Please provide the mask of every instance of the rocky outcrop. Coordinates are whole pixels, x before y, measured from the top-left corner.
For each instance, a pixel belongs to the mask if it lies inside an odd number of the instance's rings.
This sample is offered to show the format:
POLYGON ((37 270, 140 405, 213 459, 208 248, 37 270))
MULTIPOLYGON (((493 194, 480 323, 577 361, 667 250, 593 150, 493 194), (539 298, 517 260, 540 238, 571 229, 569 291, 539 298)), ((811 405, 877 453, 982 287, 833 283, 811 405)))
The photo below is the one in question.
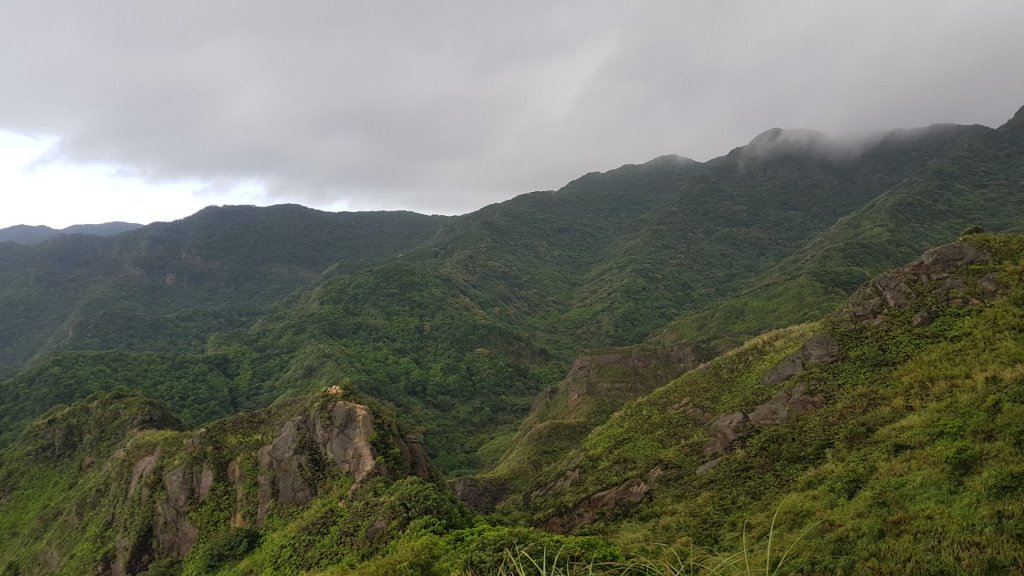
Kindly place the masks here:
POLYGON ((790 388, 780 391, 769 400, 758 406, 748 413, 741 411, 722 416, 713 423, 709 431, 709 439, 704 448, 704 456, 712 459, 697 470, 700 475, 706 473, 717 464, 719 459, 741 445, 745 437, 752 431, 780 424, 792 417, 823 407, 825 402, 822 397, 808 395, 806 383, 798 383, 790 388))
POLYGON ((155 452, 140 459, 134 464, 128 494, 129 496, 133 495, 142 480, 152 473, 160 457, 160 451, 158 448, 155 452))
POLYGON ((451 480, 448 485, 462 502, 474 509, 486 513, 494 512, 495 508, 506 496, 509 490, 505 482, 493 479, 466 477, 451 480))
POLYGON ((550 493, 556 493, 564 491, 577 483, 581 476, 581 470, 578 468, 572 468, 564 473, 556 480, 531 494, 531 497, 541 497, 550 493))
POLYGON ((583 526, 594 522, 602 512, 611 510, 623 503, 641 501, 650 491, 654 483, 662 473, 661 467, 650 470, 643 478, 632 478, 614 487, 596 493, 582 501, 568 514, 551 518, 544 524, 543 528, 551 532, 559 534, 566 534, 574 532, 583 526))
MULTIPOLYGON (((285 424, 271 443, 257 451, 257 463, 263 471, 260 477, 260 506, 267 504, 264 500, 267 491, 262 488, 266 485, 272 485, 278 502, 288 505, 305 505, 312 499, 313 492, 312 488, 304 477, 304 472, 310 469, 309 455, 300 451, 300 436, 305 436, 307 431, 302 417, 298 417, 285 424)), ((256 524, 262 525, 261 517, 256 524)))
POLYGON ((749 418, 744 412, 740 411, 719 418, 713 423, 709 431, 709 440, 704 449, 705 456, 723 456, 739 444, 742 438, 751 429, 749 418))
MULTIPOLYGON (((931 249, 914 262, 898 270, 879 276, 851 296, 848 314, 852 319, 870 325, 875 325, 886 321, 891 312, 917 305, 923 296, 939 305, 959 307, 971 302, 964 294, 972 286, 965 272, 966 267, 991 260, 991 255, 967 242, 961 241, 931 249)), ((997 296, 1006 290, 993 275, 988 275, 978 283, 978 297, 984 299, 997 296)), ((935 309, 923 308, 918 310, 912 321, 914 327, 927 327, 934 319, 935 309)))
POLYGON ((990 260, 992 256, 969 243, 961 241, 934 248, 926 252, 917 260, 908 266, 909 270, 913 272, 929 274, 946 273, 952 273, 970 265, 990 260))
MULTIPOLYGON (((712 350, 682 342, 671 345, 642 345, 582 354, 577 357, 566 376, 557 387, 543 390, 533 399, 530 416, 516 438, 510 451, 519 450, 519 462, 528 462, 515 470, 503 469, 502 474, 513 476, 532 473, 544 463, 569 456, 546 450, 544 441, 552 435, 556 436, 560 446, 571 446, 629 401, 650 393, 690 370, 696 369, 712 356, 712 350)), ((495 490, 488 481, 478 485, 463 479, 453 486, 463 503, 479 510, 488 511, 507 495, 495 490)), ((548 486, 523 495, 526 500, 544 495, 555 489, 548 486)), ((689 407, 687 413, 696 418, 703 418, 705 414, 700 407, 689 407)))
POLYGON ((166 495, 166 499, 157 503, 154 530, 158 550, 163 555, 178 558, 184 557, 195 543, 198 535, 197 529, 188 519, 189 504, 192 496, 192 485, 190 476, 182 466, 165 473, 163 480, 166 495))
MULTIPOLYGON (((431 472, 420 436, 403 437, 394 430, 376 429, 372 412, 366 406, 339 400, 329 406, 315 405, 284 422, 270 441, 254 453, 237 454, 220 474, 211 464, 202 463, 178 465, 160 475, 161 453, 159 449, 131 463, 128 497, 141 500, 153 509, 153 520, 146 533, 120 537, 108 572, 116 575, 137 573, 156 557, 183 558, 198 540, 198 530, 189 518, 191 509, 209 498, 219 478, 226 477, 234 497, 231 527, 262 527, 274 505, 306 505, 313 499, 323 479, 337 473, 352 478, 352 491, 358 490, 372 477, 383 474, 429 476, 431 472), (390 461, 391 470, 377 458, 374 441, 399 449, 400 459, 390 461), (246 470, 255 460, 256 518, 245 518, 246 511, 253 501, 251 476, 247 485, 246 470)), ((183 440, 185 454, 200 454, 207 450, 201 432, 183 440)))
POLYGON ((786 381, 800 373, 809 366, 816 365, 827 365, 833 363, 839 359, 840 351, 838 343, 830 334, 820 333, 810 337, 798 351, 782 360, 762 378, 761 383, 768 386, 773 386, 786 381))
POLYGON ((399 449, 402 458, 403 472, 423 478, 428 478, 432 476, 433 472, 429 464, 429 459, 423 442, 423 438, 421 434, 410 434, 403 437, 396 437, 395 441, 399 449))
POLYGON ((807 413, 824 406, 824 398, 807 394, 807 384, 799 383, 789 389, 781 391, 774 396, 767 402, 754 409, 748 416, 749 424, 756 428, 763 428, 779 424, 791 417, 807 413))
MULTIPOLYGON (((346 401, 337 401, 325 414, 318 406, 286 422, 272 442, 257 452, 257 463, 261 471, 258 479, 259 489, 259 501, 256 525, 261 526, 269 510, 271 498, 284 505, 303 505, 311 501, 316 489, 312 478, 319 477, 324 462, 330 462, 335 470, 353 478, 352 492, 356 491, 375 475, 389 473, 384 464, 380 463, 372 443, 374 424, 372 414, 366 406, 346 401)), ((428 477, 429 469, 421 440, 417 437, 403 438, 396 436, 392 439, 402 457, 401 470, 393 471, 399 475, 416 474, 428 477)))
POLYGON ((249 526, 244 516, 245 496, 245 475, 237 459, 230 461, 227 470, 228 479, 234 489, 234 508, 230 523, 233 528, 243 528, 249 526))
POLYGON ((338 401, 331 409, 329 420, 312 413, 306 416, 313 439, 319 447, 322 454, 331 458, 338 470, 354 479, 354 489, 362 485, 364 481, 377 471, 376 455, 370 440, 374 430, 372 414, 367 407, 350 402, 338 401))

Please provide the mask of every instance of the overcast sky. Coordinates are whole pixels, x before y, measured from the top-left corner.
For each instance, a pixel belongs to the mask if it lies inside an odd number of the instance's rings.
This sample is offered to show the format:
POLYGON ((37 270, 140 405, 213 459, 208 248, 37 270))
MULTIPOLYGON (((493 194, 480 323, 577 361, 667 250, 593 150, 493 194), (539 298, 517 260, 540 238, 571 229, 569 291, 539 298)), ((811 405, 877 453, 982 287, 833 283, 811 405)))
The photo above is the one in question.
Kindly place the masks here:
POLYGON ((408 209, 431 213, 461 213, 532 190, 557 188, 585 173, 672 153, 704 160, 720 155, 772 127, 811 128, 834 134, 952 122, 999 126, 1024 103, 1024 0, 710 0, 553 2, 549 0, 396 2, 188 0, 8 0, 0 3, 0 227, 21 223, 58 225, 115 220, 148 221, 180 218, 208 204, 297 202, 325 209, 408 209))

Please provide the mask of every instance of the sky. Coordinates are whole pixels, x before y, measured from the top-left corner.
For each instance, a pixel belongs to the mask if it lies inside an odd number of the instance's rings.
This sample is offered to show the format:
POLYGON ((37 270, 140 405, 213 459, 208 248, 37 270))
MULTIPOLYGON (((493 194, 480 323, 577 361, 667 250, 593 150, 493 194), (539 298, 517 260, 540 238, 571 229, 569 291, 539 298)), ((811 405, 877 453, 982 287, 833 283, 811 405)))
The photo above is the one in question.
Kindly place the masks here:
POLYGON ((1024 104, 1024 3, 1019 0, 844 0, 486 1, 208 0, 13 0, 0 3, 0 228, 20 223, 59 226, 120 220, 144 223, 181 218, 207 205, 299 203, 326 210, 408 209, 428 213, 459 214, 533 190, 557 189, 578 176, 672 153, 703 161, 726 153, 772 127, 816 129, 836 136, 945 122, 999 126, 1024 104))

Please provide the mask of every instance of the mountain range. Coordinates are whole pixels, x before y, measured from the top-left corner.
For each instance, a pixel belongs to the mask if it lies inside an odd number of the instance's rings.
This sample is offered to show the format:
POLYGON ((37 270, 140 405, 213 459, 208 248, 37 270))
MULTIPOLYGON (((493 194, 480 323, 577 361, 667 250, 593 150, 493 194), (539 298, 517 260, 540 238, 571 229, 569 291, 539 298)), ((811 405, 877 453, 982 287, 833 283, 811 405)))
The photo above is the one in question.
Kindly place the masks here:
POLYGON ((0 242, 13 242, 23 244, 34 244, 61 235, 80 234, 100 236, 111 236, 142 227, 140 224, 121 222, 108 222, 110 223, 73 225, 62 229, 56 229, 44 226, 18 225, 0 229, 0 242))
POLYGON ((572 562, 610 562, 608 571, 658 556, 667 544, 708 566, 739 550, 772 562, 770 534, 806 534, 790 570, 811 573, 917 573, 1003 571, 1022 567, 1019 499, 1020 321, 1024 212, 1024 108, 1000 128, 948 125, 888 132, 853 143, 808 131, 774 129, 704 164, 673 155, 584 176, 555 191, 533 192, 460 216, 427 216, 405 212, 325 213, 297 206, 209 208, 187 218, 106 235, 64 234, 34 243, 0 242, 0 470, 0 573, 206 574, 381 573, 489 573, 551 546, 572 562))

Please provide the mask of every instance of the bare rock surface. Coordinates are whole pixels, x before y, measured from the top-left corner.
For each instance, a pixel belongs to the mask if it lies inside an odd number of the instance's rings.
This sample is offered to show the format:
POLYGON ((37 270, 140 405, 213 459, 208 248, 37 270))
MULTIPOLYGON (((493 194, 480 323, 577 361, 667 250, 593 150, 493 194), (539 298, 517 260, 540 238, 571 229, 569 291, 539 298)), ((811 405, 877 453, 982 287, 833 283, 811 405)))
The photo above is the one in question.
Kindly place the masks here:
POLYGON ((921 258, 909 265, 911 271, 930 274, 954 272, 966 266, 989 260, 992 256, 966 242, 961 241, 934 248, 924 253, 921 258))
POLYGON ((191 480, 184 467, 178 467, 166 473, 163 478, 166 498, 157 504, 154 525, 154 533, 160 554, 182 559, 197 541, 198 529, 187 519, 192 486, 191 480))
POLYGON ((785 358, 764 376, 761 381, 762 385, 772 386, 786 381, 800 373, 807 367, 813 365, 826 365, 836 362, 840 356, 839 344, 832 336, 826 333, 812 335, 797 352, 785 358))
MULTIPOLYGON (((586 408, 588 401, 596 398, 604 400, 612 398, 624 401, 648 392, 690 370, 699 366, 704 359, 705 352, 697 346, 681 343, 669 347, 649 349, 637 347, 608 352, 582 354, 577 357, 562 384, 567 394, 569 415, 576 415, 586 408)), ((542 392, 534 401, 538 408, 551 398, 554 394, 542 392)))
POLYGON ((329 422, 313 411, 306 416, 307 425, 312 432, 312 436, 322 452, 331 458, 339 470, 351 476, 354 480, 354 485, 359 486, 376 471, 375 453, 370 441, 374 428, 372 414, 366 406, 340 400, 331 409, 329 422))
POLYGON ((749 422, 753 427, 764 428, 781 423, 790 417, 806 413, 822 407, 825 399, 817 396, 811 396, 807 394, 807 386, 803 383, 798 383, 790 389, 781 391, 774 396, 767 402, 754 409, 748 416, 749 422))
POLYGON ((234 509, 231 520, 231 526, 234 528, 241 528, 249 526, 244 516, 245 496, 245 475, 237 459, 230 461, 227 470, 228 478, 235 490, 234 509))
POLYGON ((154 453, 146 456, 137 461, 134 465, 132 471, 132 476, 129 488, 129 496, 133 495, 142 480, 150 474, 156 466, 160 456, 160 451, 158 448, 154 453))
MULTIPOLYGON (((709 439, 704 448, 704 455, 714 461, 726 455, 736 448, 742 445, 744 439, 751 431, 780 424, 791 417, 810 412, 824 406, 826 400, 817 396, 812 396, 807 393, 807 384, 800 383, 781 391, 766 402, 756 407, 749 413, 741 411, 721 416, 710 426, 709 439)), ((708 462, 697 471, 701 474, 706 474, 713 466, 708 462)))
POLYGON ((300 428, 303 424, 301 417, 297 417, 285 424, 271 444, 261 448, 257 454, 257 460, 259 467, 272 477, 278 500, 281 504, 300 505, 307 504, 312 498, 312 489, 303 477, 303 469, 309 467, 309 457, 299 451, 299 441, 301 433, 300 428))
POLYGON ((487 513, 493 512, 495 508, 506 496, 509 488, 503 482, 484 478, 464 477, 451 480, 448 485, 460 500, 468 506, 482 512, 487 513))
MULTIPOLYGON (((917 260, 901 269, 879 276, 855 292, 850 299, 849 315, 854 319, 868 325, 876 325, 886 321, 891 311, 907 308, 919 300, 915 290, 929 289, 936 303, 961 307, 969 302, 961 296, 969 286, 964 272, 966 267, 991 260, 991 255, 966 242, 961 241, 931 249, 917 260)), ((993 275, 981 279, 980 286, 984 297, 992 297, 1001 293, 1004 289, 993 275)), ((915 327, 927 327, 934 318, 934 310, 922 311, 912 320, 915 327)))
POLYGON ((713 423, 709 431, 710 439, 704 449, 705 456, 721 456, 726 454, 738 445, 751 426, 748 415, 742 411, 722 416, 713 423))
POLYGON ((640 502, 650 491, 653 484, 663 471, 659 468, 654 468, 641 478, 632 478, 616 486, 596 493, 582 501, 568 514, 551 518, 545 523, 544 528, 551 532, 559 534, 566 534, 574 532, 583 526, 591 523, 596 520, 601 512, 612 509, 624 502, 640 502))

